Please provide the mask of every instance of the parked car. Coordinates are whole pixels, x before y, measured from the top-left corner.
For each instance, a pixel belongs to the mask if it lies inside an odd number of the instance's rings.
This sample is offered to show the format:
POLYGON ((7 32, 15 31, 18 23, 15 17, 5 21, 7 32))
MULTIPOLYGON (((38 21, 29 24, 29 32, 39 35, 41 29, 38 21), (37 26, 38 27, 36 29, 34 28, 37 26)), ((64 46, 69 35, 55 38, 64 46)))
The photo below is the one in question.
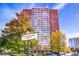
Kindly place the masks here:
POLYGON ((50 52, 45 55, 47 56, 60 56, 60 54, 56 52, 50 52))

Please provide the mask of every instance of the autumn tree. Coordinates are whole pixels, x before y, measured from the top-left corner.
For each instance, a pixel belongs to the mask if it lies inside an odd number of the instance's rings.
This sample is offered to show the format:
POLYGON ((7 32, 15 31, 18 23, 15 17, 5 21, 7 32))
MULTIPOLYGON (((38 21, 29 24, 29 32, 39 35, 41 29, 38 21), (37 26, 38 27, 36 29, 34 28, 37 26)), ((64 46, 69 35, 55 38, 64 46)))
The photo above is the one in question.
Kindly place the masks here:
POLYGON ((61 52, 65 52, 63 53, 66 54, 66 47, 67 49, 66 41, 66 39, 67 41, 66 36, 64 32, 60 32, 62 33, 61 38, 61 52))
POLYGON ((7 49, 16 50, 21 51, 19 50, 23 50, 25 49, 20 49, 22 48, 20 47, 25 48, 24 46, 27 46, 23 43, 25 42, 21 40, 22 38, 21 39, 22 35, 24 35, 27 31, 32 32, 34 32, 34 30, 32 26, 29 18, 23 10, 22 12, 18 13, 16 13, 17 18, 11 18, 13 19, 9 21, 11 22, 5 24, 5 27, 3 31, 2 29, 2 36, 5 40, 4 41, 6 40, 6 47, 7 49))
POLYGON ((37 48, 38 44, 38 41, 36 39, 32 39, 30 42, 30 47, 31 47, 33 51, 37 48))
POLYGON ((64 32, 60 32, 62 33, 61 36, 61 52, 63 52, 66 56, 66 53, 71 52, 70 48, 67 46, 67 40, 66 36, 64 32))
POLYGON ((44 52, 45 54, 49 52, 49 48, 46 44, 44 47, 44 52))
POLYGON ((51 51, 54 52, 60 52, 61 48, 60 49, 61 43, 61 32, 57 30, 55 31, 57 32, 53 32, 51 35, 50 41, 51 51))
POLYGON ((13 36, 11 35, 16 36, 17 36, 25 34, 27 31, 31 32, 35 31, 34 30, 31 24, 29 17, 23 12, 19 13, 21 14, 17 13, 16 14, 17 18, 12 18, 12 20, 8 23, 6 24, 4 30, 2 30, 2 32, 4 35, 8 35, 13 36))

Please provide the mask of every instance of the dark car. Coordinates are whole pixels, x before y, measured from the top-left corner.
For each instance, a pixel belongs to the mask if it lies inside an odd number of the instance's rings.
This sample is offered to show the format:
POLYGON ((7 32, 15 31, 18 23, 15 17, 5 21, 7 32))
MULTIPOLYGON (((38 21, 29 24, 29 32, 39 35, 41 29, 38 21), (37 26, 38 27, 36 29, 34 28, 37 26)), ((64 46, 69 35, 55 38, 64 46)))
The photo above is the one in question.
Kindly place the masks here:
POLYGON ((50 52, 45 55, 47 56, 60 56, 60 54, 56 52, 50 52))

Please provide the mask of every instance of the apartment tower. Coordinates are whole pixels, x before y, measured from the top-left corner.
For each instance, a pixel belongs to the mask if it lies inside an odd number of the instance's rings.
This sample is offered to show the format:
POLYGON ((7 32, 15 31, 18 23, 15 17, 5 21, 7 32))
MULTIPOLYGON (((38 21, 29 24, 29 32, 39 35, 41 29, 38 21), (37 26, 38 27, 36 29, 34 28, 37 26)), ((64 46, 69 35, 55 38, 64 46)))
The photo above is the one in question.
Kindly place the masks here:
POLYGON ((59 30, 59 26, 58 15, 58 10, 45 8, 34 8, 30 9, 26 9, 22 10, 25 11, 26 15, 28 15, 31 21, 36 33, 37 33, 37 40, 39 41, 39 45, 45 46, 46 45, 50 46, 50 35, 51 33, 57 31, 55 30, 59 30))

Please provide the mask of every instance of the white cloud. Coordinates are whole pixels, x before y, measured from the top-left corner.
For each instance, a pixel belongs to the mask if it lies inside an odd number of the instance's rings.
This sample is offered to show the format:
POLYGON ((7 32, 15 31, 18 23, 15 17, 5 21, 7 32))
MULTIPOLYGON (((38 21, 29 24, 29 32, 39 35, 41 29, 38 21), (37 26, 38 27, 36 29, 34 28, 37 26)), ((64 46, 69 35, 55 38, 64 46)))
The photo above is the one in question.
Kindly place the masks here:
POLYGON ((64 8, 67 3, 63 3, 59 4, 56 4, 53 8, 53 9, 57 9, 60 10, 64 8))
POLYGON ((79 37, 79 32, 75 32, 77 33, 67 34, 68 39, 69 38, 79 37))

